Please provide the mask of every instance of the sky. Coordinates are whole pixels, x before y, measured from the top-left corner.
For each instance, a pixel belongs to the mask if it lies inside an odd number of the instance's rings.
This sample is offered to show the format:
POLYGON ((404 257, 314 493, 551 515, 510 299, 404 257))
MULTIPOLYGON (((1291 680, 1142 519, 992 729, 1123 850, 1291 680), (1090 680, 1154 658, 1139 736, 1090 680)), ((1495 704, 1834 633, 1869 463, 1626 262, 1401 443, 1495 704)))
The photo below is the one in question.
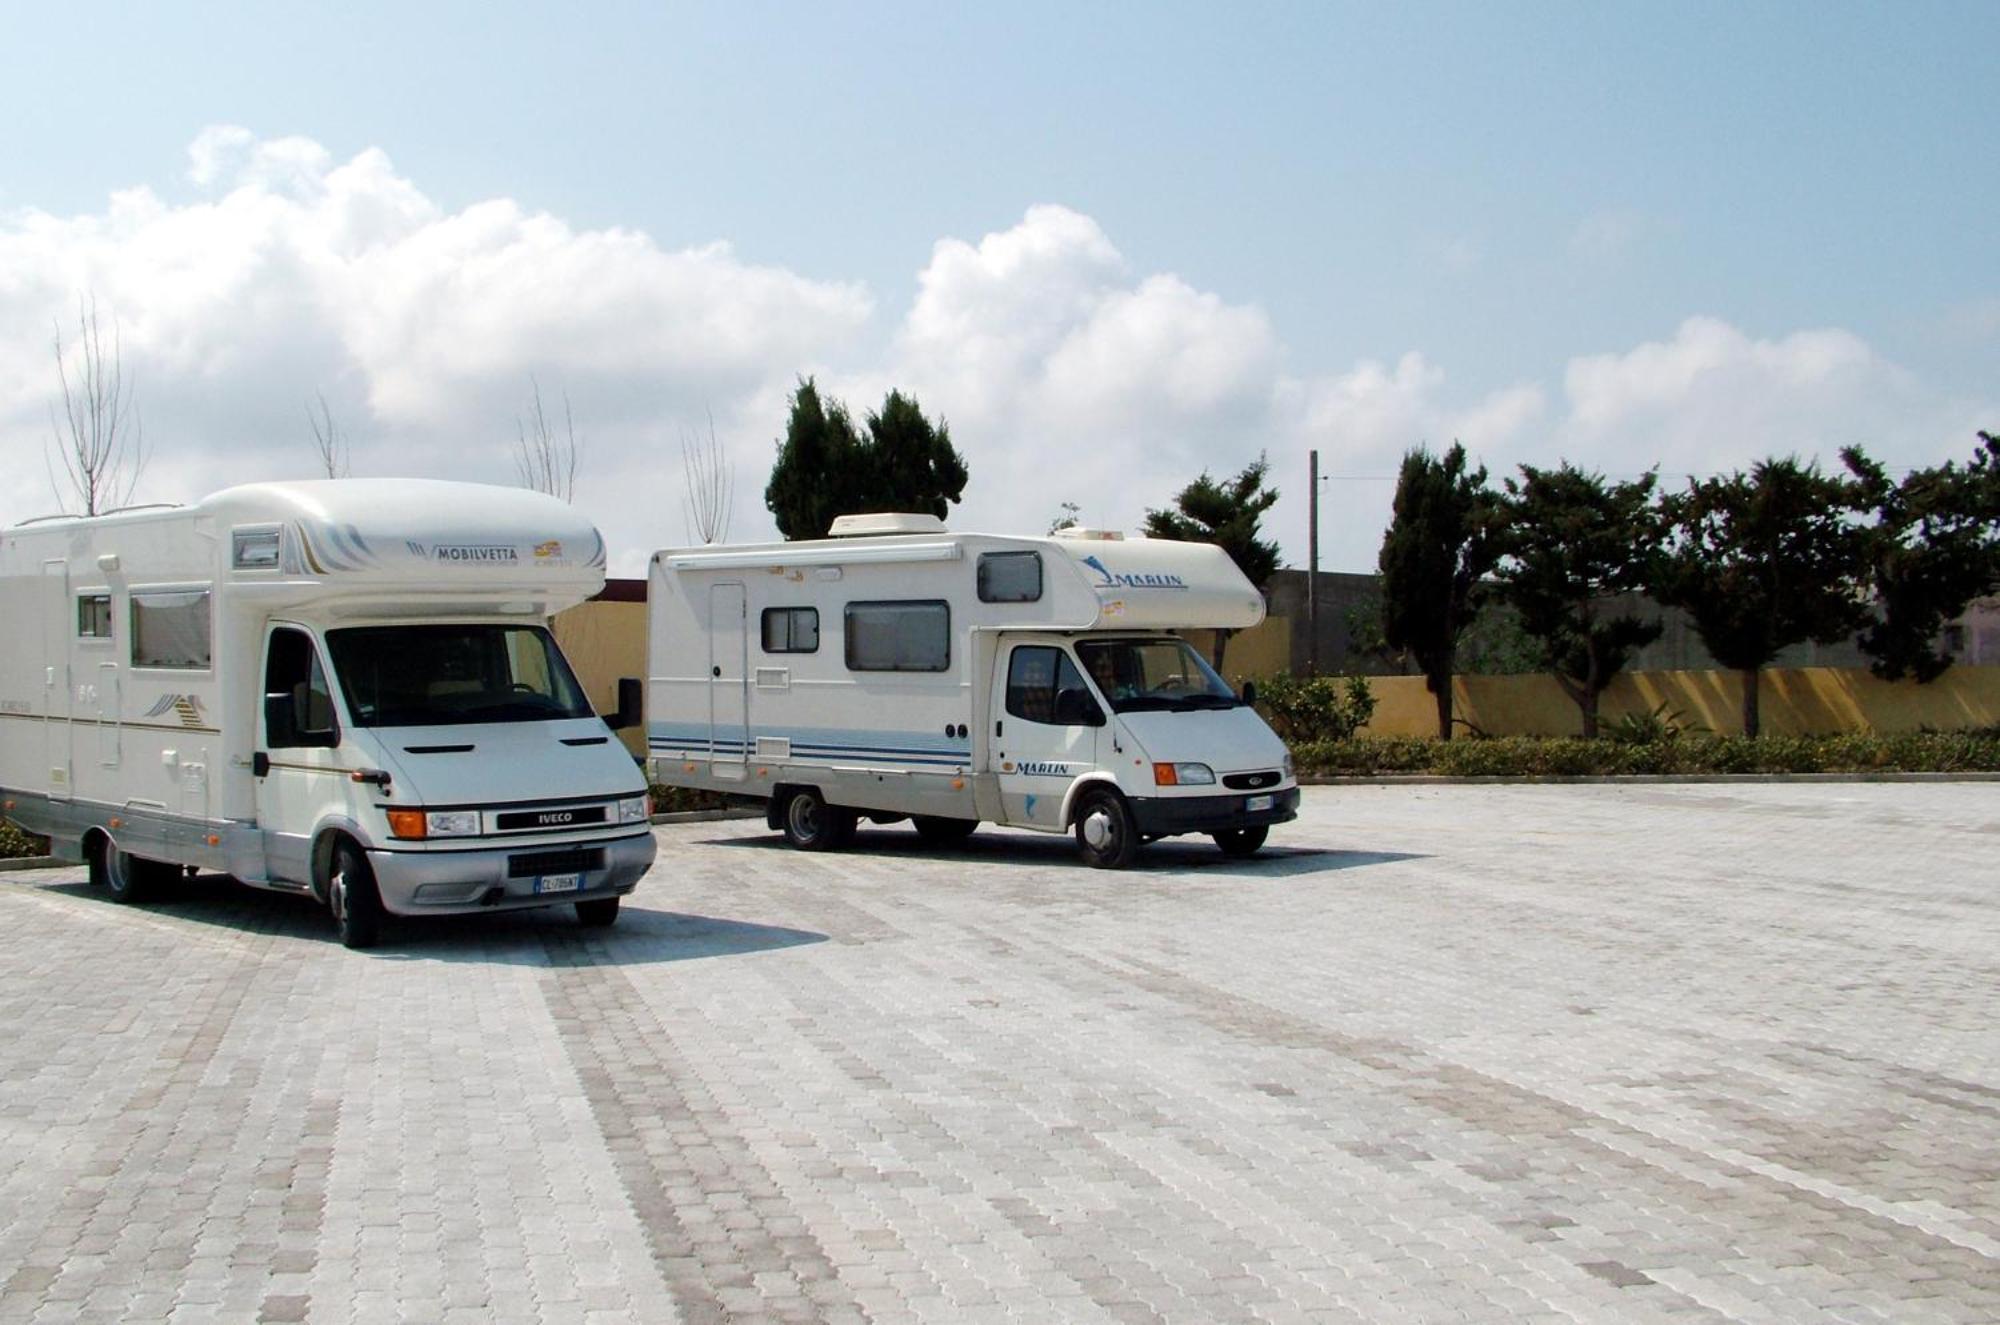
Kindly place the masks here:
POLYGON ((1308 453, 1320 453, 1322 569, 1372 569, 1403 452, 1459 442, 1496 477, 1567 459, 1621 477, 1657 467, 1668 485, 1792 453, 1830 464, 1851 444, 1899 468, 1970 456, 1977 428, 2000 429, 2000 134, 1992 133, 1990 54, 2000 48, 2000 4, 1901 4, 892 4, 30 4, 0 3, 0 446, 18 480, 0 486, 0 526, 65 505, 49 476, 57 328, 71 344, 83 302, 113 331, 149 456, 134 499, 188 501, 236 481, 311 476, 318 462, 306 408, 321 396, 351 449, 351 472, 515 482, 518 431, 538 389, 582 439, 574 501, 606 531, 614 573, 638 574, 651 550, 691 542, 683 442, 715 437, 732 473, 731 541, 773 536, 761 492, 800 377, 863 414, 898 387, 947 424, 972 473, 954 527, 1040 533, 1072 502, 1088 525, 1132 531, 1201 471, 1226 477, 1264 455, 1281 498, 1265 521, 1292 566, 1308 558, 1308 453))

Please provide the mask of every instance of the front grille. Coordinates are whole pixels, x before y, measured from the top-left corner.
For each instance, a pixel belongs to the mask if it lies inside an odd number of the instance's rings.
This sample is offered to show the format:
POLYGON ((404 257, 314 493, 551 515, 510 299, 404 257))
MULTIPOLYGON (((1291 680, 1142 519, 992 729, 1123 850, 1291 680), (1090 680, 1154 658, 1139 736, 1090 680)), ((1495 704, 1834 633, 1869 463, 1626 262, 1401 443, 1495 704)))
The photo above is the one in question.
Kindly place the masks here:
POLYGON ((1222 780, 1227 788, 1238 790, 1254 790, 1278 785, 1282 780, 1282 774, 1274 770, 1251 773, 1226 774, 1222 780))
POLYGON ((508 878, 525 878, 551 874, 584 873, 603 869, 605 854, 603 848, 586 848, 514 854, 508 858, 508 878))
POLYGON ((606 806, 589 806, 557 807, 533 810, 501 812, 495 816, 495 827, 501 831, 534 830, 538 829, 555 830, 582 825, 605 823, 607 816, 606 806))

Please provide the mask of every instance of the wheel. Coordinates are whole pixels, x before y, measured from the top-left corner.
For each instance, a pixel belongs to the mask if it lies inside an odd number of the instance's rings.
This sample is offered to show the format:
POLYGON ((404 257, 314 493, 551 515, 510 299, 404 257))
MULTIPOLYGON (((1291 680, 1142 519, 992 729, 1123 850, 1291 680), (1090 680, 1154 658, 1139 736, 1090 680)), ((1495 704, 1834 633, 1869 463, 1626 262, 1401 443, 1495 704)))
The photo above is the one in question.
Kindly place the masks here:
POLYGON ((597 928, 613 926, 619 913, 621 899, 615 896, 609 898, 580 901, 574 904, 579 923, 585 927, 597 928))
POLYGON ((1224 854, 1233 858, 1244 858, 1254 855, 1265 843, 1269 831, 1267 826, 1257 826, 1248 828, 1218 831, 1211 836, 1224 854))
POLYGON ((364 949, 374 946, 379 938, 383 910, 378 888, 365 858, 350 844, 344 842, 335 846, 327 886, 329 904, 342 943, 350 949, 364 949))
POLYGON ((971 836, 978 826, 978 821, 953 818, 917 815, 912 817, 912 823, 919 837, 926 843, 936 845, 950 845, 962 842, 971 836))
POLYGON ((1125 800, 1115 791, 1105 789, 1088 791, 1078 806, 1074 822, 1078 848, 1086 863, 1094 868, 1123 868, 1131 862, 1140 844, 1139 835, 1125 800))
POLYGON ((783 816, 783 831, 790 844, 799 850, 822 851, 836 848, 851 840, 855 829, 855 817, 851 811, 828 805, 815 788, 801 788, 793 793, 786 803, 783 816))
POLYGON ((176 873, 177 867, 135 856, 118 848, 115 842, 107 838, 100 841, 89 857, 89 878, 91 885, 104 887, 113 901, 123 904, 139 904, 151 899, 162 883, 176 873))

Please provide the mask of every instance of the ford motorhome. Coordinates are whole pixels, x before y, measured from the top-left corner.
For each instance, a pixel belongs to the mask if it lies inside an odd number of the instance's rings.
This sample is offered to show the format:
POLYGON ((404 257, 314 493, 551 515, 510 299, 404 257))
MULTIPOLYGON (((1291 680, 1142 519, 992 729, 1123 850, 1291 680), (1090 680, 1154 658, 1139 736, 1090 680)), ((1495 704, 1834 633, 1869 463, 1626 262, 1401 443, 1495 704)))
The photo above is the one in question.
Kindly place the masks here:
MULTIPOLYGON (((608 924, 654 857, 644 778, 589 705, 546 626, 552 612, 588 598, 604 581, 604 545, 596 530, 565 503, 531 491, 438 481, 356 479, 242 485, 190 506, 41 521, 0 532, 0 618, 14 627, 0 654, 0 813, 90 866, 91 880, 132 901, 180 868, 219 870, 255 886, 311 894, 328 905, 350 947, 374 943, 382 914, 445 914, 572 903, 584 924, 608 924)), ((626 720, 637 721, 637 682, 628 689, 626 720)))
POLYGON ((1263 619, 1263 599, 1223 552, 1211 545, 1077 533, 1040 538, 949 533, 933 516, 842 516, 826 540, 663 551, 652 557, 649 588, 648 739, 656 781, 766 799, 769 823, 805 850, 844 844, 860 816, 882 823, 907 818, 930 840, 960 839, 983 821, 1075 836, 1087 863, 1122 867, 1144 841, 1173 834, 1208 833, 1230 854, 1255 853, 1271 825, 1295 818, 1298 792, 1284 744, 1187 643, 1166 632, 1177 627, 1244 628, 1263 619))

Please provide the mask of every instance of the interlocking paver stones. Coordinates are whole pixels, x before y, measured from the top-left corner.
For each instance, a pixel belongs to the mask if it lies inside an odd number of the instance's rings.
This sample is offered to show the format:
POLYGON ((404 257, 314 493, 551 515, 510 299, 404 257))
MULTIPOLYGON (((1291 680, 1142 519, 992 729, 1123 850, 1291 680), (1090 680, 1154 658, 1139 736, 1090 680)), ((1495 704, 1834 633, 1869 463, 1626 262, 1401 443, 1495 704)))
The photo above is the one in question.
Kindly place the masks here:
POLYGON ((987 831, 956 853, 924 849, 904 827, 865 830, 854 852, 797 855, 751 821, 663 827, 660 861, 615 931, 581 931, 564 912, 396 926, 379 952, 347 953, 306 903, 197 881, 147 910, 114 907, 71 870, 7 877, 0 906, 0 1319, 886 1321, 1996 1320, 2000 1307, 2000 801, 1982 784, 1318 788, 1262 859, 1230 862, 1200 842, 1162 842, 1123 874, 1082 870, 1065 842, 987 831))

